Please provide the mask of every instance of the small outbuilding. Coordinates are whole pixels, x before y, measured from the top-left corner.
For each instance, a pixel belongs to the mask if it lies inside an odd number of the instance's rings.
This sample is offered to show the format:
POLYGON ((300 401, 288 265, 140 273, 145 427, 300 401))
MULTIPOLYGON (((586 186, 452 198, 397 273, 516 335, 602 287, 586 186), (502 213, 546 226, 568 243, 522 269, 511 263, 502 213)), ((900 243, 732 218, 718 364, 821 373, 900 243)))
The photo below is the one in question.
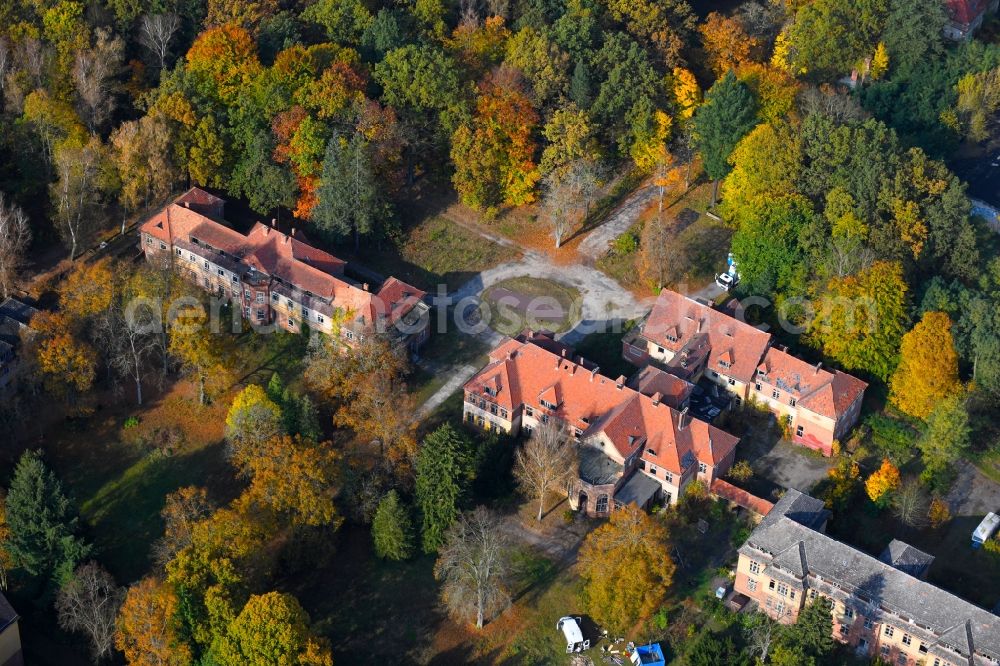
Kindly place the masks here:
POLYGON ((638 646, 631 650, 628 655, 633 666, 665 666, 665 660, 662 649, 658 643, 652 643, 638 646))

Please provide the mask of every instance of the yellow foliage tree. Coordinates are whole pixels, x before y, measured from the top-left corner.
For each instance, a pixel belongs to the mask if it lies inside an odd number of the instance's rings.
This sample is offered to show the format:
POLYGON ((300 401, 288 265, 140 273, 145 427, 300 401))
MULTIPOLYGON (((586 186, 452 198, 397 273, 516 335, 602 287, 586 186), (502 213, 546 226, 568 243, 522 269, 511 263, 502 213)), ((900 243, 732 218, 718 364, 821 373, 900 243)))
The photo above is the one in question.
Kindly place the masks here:
POLYGON ((869 498, 879 506, 884 506, 890 498, 892 493, 899 488, 901 481, 900 473, 898 469, 888 458, 884 458, 879 469, 870 475, 865 483, 865 489, 869 498))
POLYGON ((96 376, 97 355, 94 349, 75 334, 76 328, 63 313, 42 312, 32 320, 32 327, 36 334, 32 342, 41 378, 47 389, 54 394, 69 398, 90 388, 96 376))
POLYGON ((951 332, 952 322, 947 314, 940 312, 927 312, 914 328, 903 336, 901 344, 901 355, 900 362, 890 380, 890 402, 905 413, 916 418, 926 419, 940 401, 959 392, 961 388, 958 372, 958 357, 951 332))
POLYGON ((928 519, 932 528, 936 529, 948 522, 951 518, 951 513, 948 504, 939 497, 934 497, 930 503, 928 511, 928 519))
POLYGON ((653 121, 647 131, 642 132, 630 149, 631 155, 637 168, 644 172, 651 172, 659 165, 666 165, 668 169, 673 160, 668 151, 666 144, 670 137, 671 133, 672 120, 668 114, 661 110, 656 110, 653 115, 653 121))
POLYGON ((250 459, 249 466, 253 479, 247 493, 247 499, 278 513, 290 513, 293 522, 312 526, 327 525, 339 525, 341 521, 333 501, 338 488, 337 479, 337 463, 339 457, 329 442, 318 443, 287 435, 270 439, 261 450, 262 455, 250 459))
POLYGON ((677 67, 673 68, 673 94, 679 111, 678 115, 681 120, 688 120, 692 118, 696 110, 702 101, 702 91, 693 73, 687 69, 677 67))
POLYGON ((216 640, 212 648, 214 661, 222 666, 270 666, 278 664, 292 666, 332 666, 329 644, 325 639, 314 634, 309 627, 309 616, 293 595, 271 592, 266 594, 251 596, 238 616, 234 618, 216 640))
POLYGON ((889 55, 884 43, 880 41, 877 46, 870 65, 870 75, 873 80, 879 80, 888 71, 889 65, 889 55))
POLYGON ((179 601, 173 587, 148 576, 130 587, 118 615, 115 642, 117 649, 122 652, 130 666, 186 666, 193 662, 190 647, 180 638, 179 601))
POLYGON ((117 282, 114 268, 107 257, 93 263, 76 263, 59 287, 59 297, 60 309, 73 319, 86 319, 109 309, 115 292, 111 287, 117 282))
POLYGON ((667 527, 663 522, 631 504, 612 513, 610 521, 589 534, 580 551, 580 570, 585 582, 585 593, 588 610, 598 623, 619 632, 627 631, 639 621, 648 617, 663 604, 675 570, 675 565, 670 557, 667 527))

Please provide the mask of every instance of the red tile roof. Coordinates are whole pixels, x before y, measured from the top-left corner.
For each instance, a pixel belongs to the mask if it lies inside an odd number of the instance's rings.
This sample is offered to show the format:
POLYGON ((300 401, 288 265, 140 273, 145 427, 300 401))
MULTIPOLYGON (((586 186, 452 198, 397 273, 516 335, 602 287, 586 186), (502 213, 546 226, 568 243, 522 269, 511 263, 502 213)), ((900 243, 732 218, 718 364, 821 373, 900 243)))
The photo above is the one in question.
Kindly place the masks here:
POLYGON ((980 16, 986 12, 988 8, 988 4, 987 0, 946 0, 947 11, 951 20, 955 22, 968 25, 973 23, 980 16))
POLYGON ((758 497, 721 479, 714 479, 710 489, 712 494, 732 502, 761 516, 766 516, 774 506, 772 502, 758 497))
POLYGON ((767 382, 796 398, 798 406, 836 421, 868 387, 866 383, 848 374, 835 370, 827 370, 818 365, 812 365, 777 348, 770 348, 757 370, 767 376, 767 382))
POLYGON ((196 210, 199 206, 217 208, 220 215, 222 200, 198 188, 193 188, 153 216, 142 225, 141 231, 170 244, 176 239, 188 241, 193 237, 236 258, 243 263, 270 276, 278 277, 299 289, 328 300, 335 306, 352 312, 366 324, 372 324, 382 317, 392 324, 405 315, 424 297, 425 293, 394 278, 389 278, 382 286, 378 293, 374 294, 343 278, 346 262, 309 244, 300 230, 285 234, 258 222, 246 236, 196 210))
POLYGON ((679 408, 682 403, 689 398, 694 389, 694 385, 683 379, 652 366, 648 365, 633 376, 629 383, 630 387, 647 396, 654 398, 658 395, 662 401, 674 408, 679 408))
POLYGON ((540 410, 540 397, 558 406, 550 413, 583 432, 585 436, 603 434, 614 447, 620 462, 642 447, 642 458, 678 474, 698 460, 712 466, 729 457, 739 439, 704 422, 679 412, 663 402, 655 405, 652 398, 571 360, 530 342, 507 340, 490 353, 490 363, 465 384, 465 390, 477 394, 492 393, 490 399, 512 412, 524 404, 540 410))
POLYGON ((642 329, 642 337, 675 353, 686 352, 691 356, 691 368, 707 353, 707 368, 745 383, 750 381, 770 342, 770 335, 708 306, 670 290, 664 290, 660 295, 642 329))

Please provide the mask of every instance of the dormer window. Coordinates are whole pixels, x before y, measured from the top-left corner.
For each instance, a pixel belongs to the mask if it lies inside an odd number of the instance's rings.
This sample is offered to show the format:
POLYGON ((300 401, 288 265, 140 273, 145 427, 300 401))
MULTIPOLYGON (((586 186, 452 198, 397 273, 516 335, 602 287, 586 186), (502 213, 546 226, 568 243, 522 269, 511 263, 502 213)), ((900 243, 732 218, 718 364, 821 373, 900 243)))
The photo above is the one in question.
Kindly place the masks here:
POLYGON ((648 454, 654 456, 656 455, 656 453, 653 449, 649 448, 648 447, 647 452, 648 454))
POLYGON ((674 343, 678 342, 678 338, 676 336, 667 334, 669 335, 665 336, 667 340, 673 343, 674 343))
POLYGON ((557 406, 554 404, 543 399, 541 399, 540 402, 541 406, 549 410, 555 410, 557 406))
POLYGON ((722 360, 720 358, 719 363, 720 367, 724 369, 728 369, 731 367, 731 363, 727 362, 729 361, 722 360))

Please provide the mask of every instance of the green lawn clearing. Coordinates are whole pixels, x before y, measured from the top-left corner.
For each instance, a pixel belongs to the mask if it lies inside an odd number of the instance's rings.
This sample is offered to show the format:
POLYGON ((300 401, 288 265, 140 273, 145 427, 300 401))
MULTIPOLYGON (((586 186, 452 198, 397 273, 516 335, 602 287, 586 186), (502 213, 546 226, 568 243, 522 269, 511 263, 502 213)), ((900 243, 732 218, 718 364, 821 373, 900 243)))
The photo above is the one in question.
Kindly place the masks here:
POLYGON ((502 281, 492 286, 482 294, 489 307, 489 324, 491 328, 506 335, 515 335, 527 328, 548 330, 558 333, 571 329, 580 319, 581 306, 579 290, 550 280, 530 277, 519 277, 502 281))

